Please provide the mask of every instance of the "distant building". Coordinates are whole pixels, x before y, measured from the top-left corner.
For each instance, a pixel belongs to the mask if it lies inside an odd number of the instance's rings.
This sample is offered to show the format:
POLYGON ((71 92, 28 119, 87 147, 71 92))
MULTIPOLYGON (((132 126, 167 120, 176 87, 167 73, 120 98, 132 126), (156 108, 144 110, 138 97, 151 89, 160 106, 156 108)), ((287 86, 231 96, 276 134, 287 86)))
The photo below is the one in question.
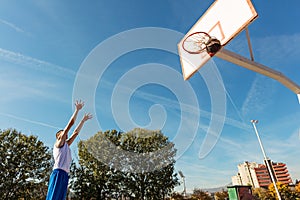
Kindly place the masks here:
MULTIPOLYGON (((232 177, 232 184, 235 185, 250 185, 255 188, 264 187, 268 187, 268 185, 272 183, 272 181, 269 174, 267 169, 266 164, 258 164, 254 162, 249 162, 247 161, 238 165, 238 171, 237 175, 232 177)), ((289 174, 286 164, 282 163, 275 163, 268 160, 270 164, 272 173, 273 173, 275 180, 285 184, 292 184, 292 180, 289 174)))
POLYGON ((245 161, 245 162, 238 165, 238 173, 237 175, 232 177, 232 184, 235 185, 250 185, 255 188, 259 187, 258 181, 256 177, 255 168, 259 166, 259 164, 252 162, 245 161))
MULTIPOLYGON (((271 169, 274 176, 276 182, 280 182, 284 184, 293 184, 292 180, 288 171, 286 164, 282 163, 273 163, 272 161, 272 169, 271 169)), ((268 187, 268 185, 272 183, 271 179, 268 172, 266 165, 262 165, 262 164, 255 168, 255 170, 258 181, 260 187, 268 187)), ((268 162, 271 163, 270 159, 268 162)))

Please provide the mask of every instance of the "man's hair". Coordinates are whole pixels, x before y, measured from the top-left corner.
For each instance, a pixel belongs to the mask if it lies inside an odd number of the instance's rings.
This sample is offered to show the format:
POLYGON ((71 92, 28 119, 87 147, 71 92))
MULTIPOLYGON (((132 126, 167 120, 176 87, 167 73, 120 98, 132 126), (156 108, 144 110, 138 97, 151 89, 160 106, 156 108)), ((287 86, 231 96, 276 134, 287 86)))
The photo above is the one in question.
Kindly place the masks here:
POLYGON ((65 131, 62 129, 58 131, 57 130, 56 137, 57 139, 59 135, 62 131, 65 131))

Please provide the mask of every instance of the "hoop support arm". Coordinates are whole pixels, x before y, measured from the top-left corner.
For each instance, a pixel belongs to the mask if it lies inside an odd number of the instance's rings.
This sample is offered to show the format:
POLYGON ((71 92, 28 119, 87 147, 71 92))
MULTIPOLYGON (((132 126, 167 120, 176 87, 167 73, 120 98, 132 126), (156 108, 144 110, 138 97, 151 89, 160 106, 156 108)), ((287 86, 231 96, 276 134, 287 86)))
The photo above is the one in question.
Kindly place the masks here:
POLYGON ((280 72, 279 72, 268 67, 248 59, 235 53, 230 51, 223 48, 218 52, 217 52, 215 56, 222 59, 248 69, 261 74, 267 76, 276 80, 283 84, 283 85, 294 92, 298 97, 299 103, 300 105, 300 86, 295 83, 280 72))

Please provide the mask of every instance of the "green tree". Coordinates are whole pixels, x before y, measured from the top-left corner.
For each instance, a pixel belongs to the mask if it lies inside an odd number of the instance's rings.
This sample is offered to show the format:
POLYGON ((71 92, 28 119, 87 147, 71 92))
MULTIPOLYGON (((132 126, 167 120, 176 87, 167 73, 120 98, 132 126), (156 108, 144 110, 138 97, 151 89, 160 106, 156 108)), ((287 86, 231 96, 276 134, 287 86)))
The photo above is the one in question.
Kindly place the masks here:
POLYGON ((103 141, 105 141, 105 136, 113 135, 117 136, 119 132, 113 131, 109 132, 104 133, 100 132, 88 140, 79 142, 78 146, 79 152, 79 166, 77 166, 73 163, 71 167, 71 175, 72 179, 70 181, 71 188, 74 192, 75 196, 75 199, 88 199, 92 198, 101 199, 110 198, 115 195, 119 188, 120 183, 120 179, 121 173, 105 163, 99 158, 99 154, 108 156, 114 154, 109 154, 107 147, 101 148, 103 145, 103 141))
POLYGON ((185 197, 181 194, 177 192, 175 192, 171 194, 171 198, 169 199, 178 200, 183 200, 187 198, 183 198, 185 197))
POLYGON ((164 199, 172 192, 174 187, 179 184, 178 180, 174 171, 175 159, 176 151, 173 143, 169 142, 167 137, 166 137, 159 131, 153 131, 137 128, 125 134, 122 138, 121 148, 127 152, 135 153, 123 160, 122 165, 126 171, 127 184, 125 184, 126 190, 130 191, 132 195, 136 199, 164 199))
POLYGON ((0 131, 0 194, 3 199, 16 199, 20 198, 29 199, 44 199, 47 192, 47 184, 52 163, 51 154, 46 146, 34 136, 28 136, 9 128, 8 130, 0 131))
POLYGON ((206 192, 200 189, 196 188, 193 190, 193 193, 190 199, 193 200, 212 200, 213 198, 206 192))
POLYGON ((115 130, 103 132, 99 132, 87 140, 79 143, 79 161, 80 167, 76 167, 72 170, 74 173, 74 178, 71 182, 72 189, 76 195, 82 198, 91 198, 90 194, 97 194, 91 197, 98 199, 125 197, 132 199, 164 199, 172 192, 174 187, 178 184, 178 180, 174 171, 175 158, 176 151, 173 143, 169 142, 167 138, 159 131, 153 131, 142 129, 135 129, 126 133, 117 132, 115 130))

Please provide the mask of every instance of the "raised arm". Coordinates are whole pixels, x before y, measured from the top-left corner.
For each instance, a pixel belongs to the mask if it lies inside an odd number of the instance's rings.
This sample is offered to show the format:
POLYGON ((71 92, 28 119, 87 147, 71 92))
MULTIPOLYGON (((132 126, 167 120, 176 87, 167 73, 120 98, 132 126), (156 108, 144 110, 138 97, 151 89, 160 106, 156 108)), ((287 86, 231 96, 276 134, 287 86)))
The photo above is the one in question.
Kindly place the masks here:
POLYGON ((71 145, 79 133, 81 129, 86 121, 92 118, 92 115, 88 113, 87 115, 86 113, 80 122, 75 129, 73 133, 66 142, 67 142, 69 146, 71 145))
POLYGON ((64 129, 62 131, 57 137, 55 145, 59 148, 60 147, 66 142, 68 134, 69 131, 74 124, 76 120, 79 110, 81 110, 83 108, 84 104, 85 103, 80 100, 75 102, 75 110, 68 123, 64 129))

